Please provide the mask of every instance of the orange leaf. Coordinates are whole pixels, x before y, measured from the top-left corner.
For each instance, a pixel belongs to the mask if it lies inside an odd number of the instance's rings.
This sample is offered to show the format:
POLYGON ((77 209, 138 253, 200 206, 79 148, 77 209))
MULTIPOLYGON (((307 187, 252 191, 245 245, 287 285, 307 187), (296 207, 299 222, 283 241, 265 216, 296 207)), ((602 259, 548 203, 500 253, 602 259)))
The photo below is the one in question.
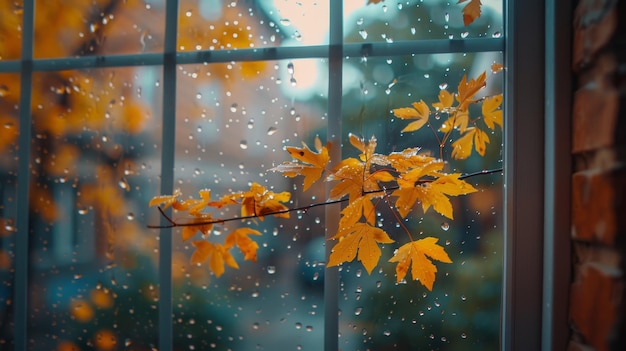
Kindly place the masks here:
POLYGON ((453 149, 452 152, 452 157, 456 159, 466 159, 471 153, 473 144, 474 136, 476 129, 472 127, 467 129, 466 133, 457 140, 452 144, 453 149))
MULTIPOLYGON (((266 189, 266 188, 255 182, 251 185, 250 190, 242 194, 241 215, 244 216, 256 216, 262 221, 264 215, 289 210, 282 202, 286 202, 289 201, 291 194, 288 192, 275 193, 266 189)), ((285 218, 289 218, 289 212, 283 212, 285 213, 272 214, 276 217, 285 218)))
POLYGON ((459 103, 458 109, 461 111, 466 111, 469 104, 473 102, 472 99, 475 94, 481 89, 486 86, 486 70, 480 76, 467 82, 467 77, 465 74, 458 86, 458 93, 456 98, 459 103))
POLYGON ((439 102, 431 104, 438 111, 444 110, 450 108, 452 105, 454 101, 454 97, 451 93, 444 89, 445 90, 440 90, 439 94, 438 95, 439 102))
POLYGON ((482 105, 482 112, 485 123, 490 129, 494 129, 496 124, 502 127, 503 117, 502 110, 497 109, 501 104, 503 99, 502 94, 498 94, 498 95, 491 97, 485 99, 482 105))
POLYGON ((374 226, 376 217, 375 208, 371 201, 371 196, 361 196, 356 199, 350 202, 341 212, 342 216, 340 220, 339 226, 340 230, 346 229, 352 226, 358 222, 363 215, 366 219, 366 222, 374 226))
POLYGON ((270 170, 277 171, 282 173, 286 176, 292 178, 299 175, 304 175, 304 189, 305 191, 320 178, 330 159, 328 148, 329 144, 325 147, 321 145, 321 141, 316 136, 315 143, 317 153, 310 150, 304 142, 302 148, 294 147, 287 147, 286 149, 293 158, 302 162, 286 162, 270 170))
POLYGON ((190 223, 203 223, 205 224, 201 224, 190 226, 184 226, 182 229, 182 240, 185 241, 189 239, 194 236, 197 231, 200 231, 203 235, 208 236, 213 227, 213 223, 206 223, 212 221, 212 218, 210 214, 198 214, 190 223))
POLYGON ((191 261, 192 264, 200 264, 209 259, 209 268, 218 278, 225 272, 225 264, 233 268, 238 269, 239 267, 235 260, 230 253, 227 248, 220 244, 214 244, 204 240, 191 242, 196 247, 196 251, 192 254, 191 261))
POLYGON ((413 280, 419 280, 427 289, 431 291, 435 280, 436 267, 431 260, 435 260, 446 263, 452 263, 452 262, 442 246, 436 244, 439 239, 432 237, 426 237, 426 238, 411 242, 404 245, 399 248, 389 262, 397 262, 396 271, 397 276, 396 278, 398 283, 405 278, 410 265, 413 280))
POLYGON ((419 129, 428 122, 430 110, 427 104, 422 100, 418 102, 414 102, 412 107, 398 108, 393 110, 394 115, 402 119, 418 119, 410 123, 401 131, 404 132, 410 132, 415 131, 419 129))
POLYGON ((243 227, 235 230, 228 235, 225 240, 225 247, 229 248, 237 246, 244 255, 244 260, 250 260, 256 263, 257 257, 257 250, 259 246, 256 242, 249 238, 249 235, 261 235, 260 232, 247 227, 243 227))
MULTIPOLYGON (((480 0, 469 0, 470 1, 462 10, 463 14, 464 26, 468 26, 478 18, 480 17, 481 13, 481 4, 480 0)), ((459 4, 468 1, 468 0, 460 0, 456 3, 459 4)))
MULTIPOLYGON (((176 189, 172 195, 166 195, 156 196, 151 199, 149 203, 149 206, 155 206, 163 204, 163 209, 166 209, 174 204, 178 203, 178 197, 183 193, 179 190, 181 189, 176 189)), ((187 208, 176 208, 183 210, 187 208)))
POLYGON ((479 129, 476 129, 476 133, 474 135, 474 142, 476 151, 482 156, 484 156, 486 151, 486 144, 489 143, 489 139, 487 134, 483 131, 479 129))
POLYGON ((363 223, 358 223, 353 226, 336 234, 332 239, 338 239, 339 241, 333 248, 328 261, 327 266, 332 267, 347 262, 353 261, 358 254, 358 259, 363 265, 369 274, 377 265, 381 255, 381 251, 377 243, 390 243, 395 242, 382 229, 363 223))

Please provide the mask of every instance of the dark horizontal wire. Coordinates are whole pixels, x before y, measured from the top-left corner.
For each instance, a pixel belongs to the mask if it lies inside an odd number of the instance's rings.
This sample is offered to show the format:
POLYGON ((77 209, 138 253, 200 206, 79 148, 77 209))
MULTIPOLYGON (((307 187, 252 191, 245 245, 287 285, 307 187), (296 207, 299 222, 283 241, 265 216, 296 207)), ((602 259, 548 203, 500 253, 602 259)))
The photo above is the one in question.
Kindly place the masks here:
MULTIPOLYGON (((386 57, 399 55, 420 54, 455 53, 490 52, 504 51, 504 38, 473 38, 471 39, 453 39, 405 41, 401 41, 390 43, 349 43, 342 46, 344 57, 386 57)), ((289 47, 277 47, 225 50, 211 50, 176 53, 176 64, 195 64, 276 60, 306 58, 323 58, 328 57, 329 45, 317 45, 315 46, 289 47)), ((54 71, 75 69, 117 67, 140 66, 162 65, 164 60, 163 53, 142 53, 138 54, 87 56, 77 57, 32 59, 33 71, 54 71)), ((6 73, 19 72, 22 61, 18 60, 0 61, 0 73, 6 73)))

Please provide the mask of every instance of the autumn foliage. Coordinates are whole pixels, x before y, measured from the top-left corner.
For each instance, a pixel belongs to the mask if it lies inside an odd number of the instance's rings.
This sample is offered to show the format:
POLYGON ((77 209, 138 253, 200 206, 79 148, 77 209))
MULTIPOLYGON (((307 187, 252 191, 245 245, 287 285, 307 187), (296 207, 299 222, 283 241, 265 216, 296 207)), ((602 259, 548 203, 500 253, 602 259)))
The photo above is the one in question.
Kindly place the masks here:
MULTIPOLYGON (((444 149, 454 135, 459 137, 452 143, 451 158, 465 159, 475 151, 484 157, 491 132, 502 126, 501 94, 479 98, 475 97, 486 85, 486 71, 472 79, 462 78, 455 93, 441 89, 437 101, 429 104, 420 99, 409 107, 394 108, 393 113, 396 117, 410 121, 401 132, 408 133, 429 126, 440 146, 438 158, 415 147, 386 154, 376 153, 377 141, 374 135, 367 139, 352 134, 348 135, 350 143, 358 152, 358 157, 347 157, 333 166, 330 161, 329 149, 336 146, 324 143, 316 137, 312 149, 304 142, 301 147, 291 146, 285 148, 291 159, 271 169, 288 177, 303 177, 303 191, 307 190, 316 182, 324 181, 330 184, 329 198, 325 204, 344 202, 337 232, 327 239, 335 243, 326 266, 331 267, 358 260, 370 274, 378 265, 382 254, 381 245, 390 245, 399 240, 398 233, 388 231, 376 223, 377 213, 385 207, 392 212, 408 241, 400 246, 388 261, 396 264, 396 278, 398 282, 405 280, 410 270, 411 280, 418 280, 431 291, 436 278, 437 268, 433 261, 452 263, 451 259, 435 237, 416 238, 404 224, 416 206, 424 213, 432 210, 449 219, 453 219, 453 208, 450 198, 475 192, 477 188, 466 182, 462 173, 445 173, 444 149), (474 116, 470 115, 470 105, 481 105, 481 114, 474 116), (440 120, 438 128, 433 125, 440 120)), ((192 242, 195 249, 190 262, 197 264, 209 261, 209 269, 218 277, 224 273, 225 267, 238 268, 238 264, 231 253, 234 248, 242 252, 245 260, 256 261, 256 252, 259 246, 252 238, 262 233, 245 225, 226 235, 223 243, 217 243, 211 233, 214 224, 235 220, 249 221, 262 220, 267 216, 288 218, 291 211, 303 211, 311 207, 288 208, 291 192, 276 193, 254 182, 248 190, 230 193, 212 201, 210 190, 199 190, 199 198, 181 199, 182 194, 178 191, 171 195, 153 197, 149 206, 174 207, 185 219, 175 220, 163 214, 170 222, 169 227, 182 227, 182 240, 189 240, 199 232, 203 238, 192 242), (235 218, 214 218, 211 211, 225 206, 239 206, 240 216, 235 218)))

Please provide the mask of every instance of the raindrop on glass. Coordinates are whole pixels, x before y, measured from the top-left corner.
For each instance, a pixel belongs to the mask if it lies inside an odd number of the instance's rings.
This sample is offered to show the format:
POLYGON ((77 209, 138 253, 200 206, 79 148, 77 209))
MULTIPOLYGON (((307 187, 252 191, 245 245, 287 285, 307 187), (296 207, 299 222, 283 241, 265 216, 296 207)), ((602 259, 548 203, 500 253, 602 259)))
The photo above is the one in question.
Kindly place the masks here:
POLYGON ((290 61, 287 65, 287 69, 289 74, 293 75, 294 73, 294 64, 291 62, 290 61))
POLYGON ((448 231, 450 227, 449 223, 445 222, 444 221, 441 225, 441 229, 445 231, 448 231))
POLYGON ((240 143, 240 148, 245 150, 246 149, 248 148, 248 145, 246 140, 241 140, 240 143))
POLYGON ((280 18, 280 23, 285 26, 289 26, 291 25, 291 21, 290 20, 286 18, 282 18, 281 20, 280 18))
POLYGON ((354 314, 358 316, 359 315, 362 313, 362 309, 364 309, 362 307, 358 307, 356 308, 355 309, 354 314))
POLYGON ((469 34, 469 32, 465 31, 461 33, 461 38, 467 38, 469 34))
POLYGON ((389 330, 384 330, 383 335, 388 336, 392 335, 391 334, 391 331, 389 330))
POLYGON ((444 16, 444 19, 446 23, 450 21, 449 20, 450 17, 448 12, 446 12, 444 16))
POLYGON ((273 135, 277 132, 277 128, 274 127, 270 127, 267 131, 267 135, 273 135))
POLYGON ((253 129, 254 125, 254 119, 250 119, 248 122, 247 127, 249 129, 253 129))
POLYGON ((364 39, 367 39, 368 35, 367 31, 364 29, 360 29, 359 32, 360 36, 364 39))
POLYGON ((493 38, 500 38, 501 36, 501 32, 497 31, 498 32, 494 32, 492 35, 493 38))
POLYGON ((442 91, 443 90, 447 89, 448 85, 447 83, 441 83, 440 85, 439 83, 439 87, 442 91))
POLYGON ((268 266, 267 269, 268 274, 275 274, 276 272, 276 267, 274 266, 268 266))

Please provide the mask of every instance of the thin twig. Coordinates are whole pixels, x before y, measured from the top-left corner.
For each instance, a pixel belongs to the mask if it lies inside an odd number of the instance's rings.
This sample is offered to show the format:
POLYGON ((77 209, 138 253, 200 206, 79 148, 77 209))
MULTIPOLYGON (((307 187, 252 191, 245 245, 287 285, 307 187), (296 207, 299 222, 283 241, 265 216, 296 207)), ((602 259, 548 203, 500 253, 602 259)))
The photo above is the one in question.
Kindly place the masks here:
MULTIPOLYGON (((304 206, 265 213, 261 215, 257 215, 257 214, 245 216, 211 220, 180 223, 167 216, 159 205, 158 209, 161 214, 170 224, 166 225, 148 225, 147 227, 151 229, 157 229, 179 227, 183 227, 207 225, 236 221, 253 219, 265 216, 277 215, 294 212, 305 212, 312 208, 340 203, 347 202, 349 198, 342 198, 342 199, 326 201, 324 202, 314 203, 304 206)), ((457 179, 467 179, 475 176, 493 174, 503 172, 502 168, 497 169, 491 169, 462 175, 457 179)), ((385 192, 398 189, 400 187, 396 186, 388 187, 382 189, 363 192, 366 194, 387 193, 385 192)), ((420 180, 419 183, 427 183, 433 181, 426 178, 426 180, 420 180)))

